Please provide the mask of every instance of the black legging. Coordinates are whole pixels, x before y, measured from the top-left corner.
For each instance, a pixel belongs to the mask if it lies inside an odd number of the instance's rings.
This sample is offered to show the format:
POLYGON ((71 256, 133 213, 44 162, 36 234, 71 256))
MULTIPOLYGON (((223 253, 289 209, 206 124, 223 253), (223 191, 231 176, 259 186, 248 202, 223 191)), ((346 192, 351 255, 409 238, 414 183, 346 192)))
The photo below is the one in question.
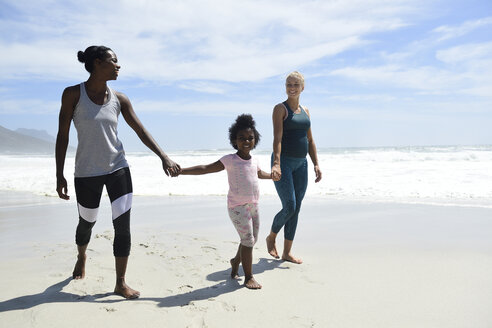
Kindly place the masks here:
POLYGON ((131 245, 130 222, 130 214, 132 202, 132 182, 129 168, 126 167, 107 175, 93 177, 75 178, 75 188, 79 213, 79 221, 76 232, 76 244, 80 246, 87 245, 90 241, 92 229, 97 219, 97 215, 102 194, 103 186, 105 185, 111 202, 112 210, 113 223, 115 234, 113 246, 113 252, 115 257, 125 257, 129 256, 131 245))

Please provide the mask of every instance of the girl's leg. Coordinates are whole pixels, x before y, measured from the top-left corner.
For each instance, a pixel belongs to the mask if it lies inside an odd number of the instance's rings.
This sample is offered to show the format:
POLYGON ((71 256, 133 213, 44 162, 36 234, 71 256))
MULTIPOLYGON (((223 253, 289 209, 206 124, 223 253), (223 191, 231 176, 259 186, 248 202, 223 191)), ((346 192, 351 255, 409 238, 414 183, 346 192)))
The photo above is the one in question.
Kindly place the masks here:
MULTIPOLYGON (((252 232, 254 240, 255 245, 258 239, 260 222, 259 221, 259 215, 258 208, 257 204, 248 204, 244 206, 249 209, 249 215, 251 218, 251 222, 252 232)), ((238 277, 239 264, 241 263, 241 253, 242 245, 240 244, 237 251, 236 256, 232 259, 230 261, 232 269, 231 272, 231 277, 234 279, 238 277)), ((234 226, 236 224, 233 222, 234 226)), ((249 221, 247 224, 249 225, 249 221)), ((244 270, 244 264, 243 267, 244 270)))
POLYGON ((245 279, 244 284, 247 288, 252 289, 261 289, 262 287, 254 278, 252 272, 252 255, 253 247, 249 247, 242 245, 241 246, 241 261, 245 275, 245 279))
POLYGON ((240 262, 241 264, 241 244, 239 244, 237 252, 235 257, 230 260, 231 268, 231 278, 236 279, 239 277, 238 273, 240 262))
POLYGON ((229 208, 229 216, 240 237, 241 241, 235 258, 231 259, 231 267, 232 265, 231 277, 236 277, 238 269, 238 262, 242 263, 245 276, 245 281, 244 283, 247 288, 254 289, 258 289, 262 286, 254 280, 252 272, 252 252, 257 236, 257 231, 254 230, 259 226, 258 222, 253 222, 258 220, 256 204, 245 204, 245 205, 229 208))

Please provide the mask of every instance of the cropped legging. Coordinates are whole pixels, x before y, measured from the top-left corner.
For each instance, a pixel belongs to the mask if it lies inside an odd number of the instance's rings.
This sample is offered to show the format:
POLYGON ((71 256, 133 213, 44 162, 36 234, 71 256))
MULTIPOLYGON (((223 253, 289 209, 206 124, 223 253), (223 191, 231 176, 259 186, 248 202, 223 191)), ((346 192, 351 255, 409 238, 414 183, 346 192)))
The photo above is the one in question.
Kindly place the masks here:
POLYGON ((131 246, 130 223, 130 214, 132 203, 132 182, 129 168, 125 167, 107 175, 89 177, 75 178, 75 187, 79 216, 79 221, 76 232, 76 244, 80 246, 87 245, 90 241, 92 229, 96 221, 103 188, 105 184, 111 202, 112 216, 112 220, 115 233, 113 245, 113 254, 117 257, 125 257, 129 256, 131 246))
MULTIPOLYGON (((271 230, 276 234, 284 227, 284 238, 287 240, 293 240, 295 235, 301 204, 306 191, 308 182, 307 159, 282 156, 280 157, 281 179, 278 181, 274 181, 275 187, 282 204, 282 209, 278 212, 274 218, 271 230)), ((272 167, 273 165, 273 154, 272 156, 272 167)))

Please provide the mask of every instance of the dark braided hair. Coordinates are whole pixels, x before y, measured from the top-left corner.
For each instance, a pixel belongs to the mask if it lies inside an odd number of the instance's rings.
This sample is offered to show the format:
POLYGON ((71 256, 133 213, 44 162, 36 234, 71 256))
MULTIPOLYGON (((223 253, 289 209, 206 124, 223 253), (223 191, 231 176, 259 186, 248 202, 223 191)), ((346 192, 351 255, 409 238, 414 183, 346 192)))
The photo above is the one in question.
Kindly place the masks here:
POLYGON ((113 51, 109 48, 104 46, 89 46, 84 52, 82 51, 78 51, 77 55, 79 62, 84 63, 85 63, 85 69, 90 73, 92 73, 94 65, 94 60, 97 59, 104 60, 109 56, 108 51, 113 51))
POLYGON ((255 142, 253 150, 259 142, 261 137, 260 133, 255 128, 256 123, 253 118, 250 114, 240 114, 236 119, 235 123, 233 123, 229 129, 229 138, 230 142, 234 149, 237 149, 236 140, 238 132, 242 130, 250 129, 254 132, 255 142))

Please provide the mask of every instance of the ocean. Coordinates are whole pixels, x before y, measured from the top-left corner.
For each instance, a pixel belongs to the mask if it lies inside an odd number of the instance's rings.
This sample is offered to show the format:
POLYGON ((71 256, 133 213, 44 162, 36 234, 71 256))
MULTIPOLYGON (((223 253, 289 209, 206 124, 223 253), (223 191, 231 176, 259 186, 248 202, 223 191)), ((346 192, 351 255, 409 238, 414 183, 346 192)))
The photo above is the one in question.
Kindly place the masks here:
MULTIPOLYGON (((322 149, 318 151, 319 162, 323 173, 323 179, 318 183, 314 183, 314 173, 312 164, 309 160, 309 183, 306 197, 315 197, 324 199, 381 202, 394 202, 428 204, 492 207, 492 146, 431 146, 425 147, 344 148, 322 149)), ((181 176, 177 178, 168 178, 163 172, 159 159, 153 153, 134 153, 130 152, 126 156, 131 168, 135 195, 150 196, 191 195, 198 196, 227 194, 228 185, 226 171, 202 176, 181 176)), ((0 155, 0 191, 21 191, 50 196, 56 196, 55 185, 55 161, 53 156, 11 155, 0 155)), ((224 155, 234 151, 230 150, 205 150, 168 152, 169 156, 183 167, 212 163, 224 155)), ((74 159, 73 155, 66 158, 65 175, 69 184, 69 193, 74 200, 73 175, 74 159)), ((270 151, 256 150, 252 153, 259 158, 261 166, 265 171, 270 172, 270 151)), ((261 195, 277 195, 273 183, 268 180, 260 180, 261 195)))

